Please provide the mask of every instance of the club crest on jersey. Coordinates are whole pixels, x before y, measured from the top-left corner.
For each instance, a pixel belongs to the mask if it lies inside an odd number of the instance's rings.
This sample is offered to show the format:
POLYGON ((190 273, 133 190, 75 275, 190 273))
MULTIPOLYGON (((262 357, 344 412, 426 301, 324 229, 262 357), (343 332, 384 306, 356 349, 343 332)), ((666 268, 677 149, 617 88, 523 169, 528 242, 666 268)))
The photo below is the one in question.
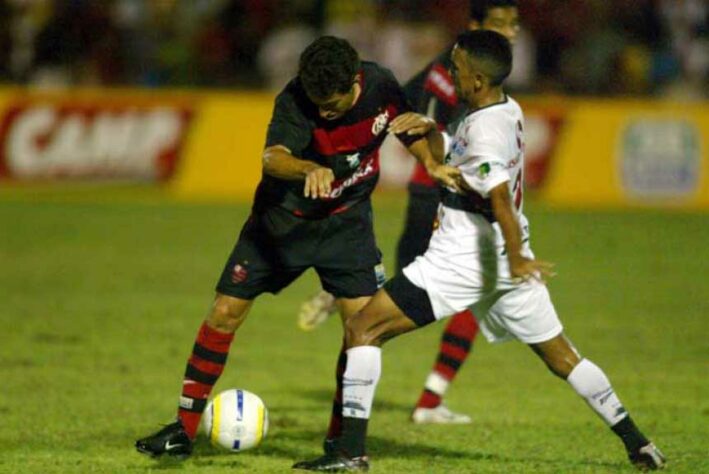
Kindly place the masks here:
POLYGON ((235 264, 232 270, 231 276, 231 280, 233 284, 237 284, 242 283, 247 280, 248 276, 248 271, 245 267, 240 264, 235 264))
POLYGON ((378 115, 375 119, 373 123, 371 131, 374 136, 379 135, 385 128, 388 122, 389 118, 389 114, 387 110, 378 115))
POLYGON ((346 159, 348 164, 350 168, 355 168, 360 164, 359 153, 353 153, 355 154, 347 155, 346 159))

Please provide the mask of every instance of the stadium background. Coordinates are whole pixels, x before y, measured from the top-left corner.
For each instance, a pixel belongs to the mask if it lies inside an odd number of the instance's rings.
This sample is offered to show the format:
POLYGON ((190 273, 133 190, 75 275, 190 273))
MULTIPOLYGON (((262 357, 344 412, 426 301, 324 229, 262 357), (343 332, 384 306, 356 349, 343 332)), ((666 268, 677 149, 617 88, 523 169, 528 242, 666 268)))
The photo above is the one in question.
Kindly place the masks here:
MULTIPOLYGON (((131 452, 131 440, 171 416, 185 357, 220 268, 245 217, 260 171, 260 154, 274 94, 294 72, 299 51, 321 32, 348 37, 364 56, 390 67, 402 83, 444 48, 467 22, 467 1, 375 0, 54 0, 0 0, 0 372, 5 388, 0 394, 0 472, 117 472, 148 470, 155 466, 131 452)), ((580 349, 605 366, 622 397, 669 457, 674 472, 706 472, 709 417, 706 340, 709 183, 709 136, 707 3, 700 0, 524 0, 519 3, 523 25, 510 87, 527 112, 527 209, 538 255, 558 263, 560 276, 550 284, 560 314, 580 349)), ((573 397, 518 346, 491 347, 481 341, 450 392, 450 403, 475 418, 473 427, 413 427, 405 420, 434 358, 440 327, 395 342, 385 356, 385 370, 372 426, 375 466, 385 472, 615 472, 626 469, 621 450, 573 397)), ((327 415, 333 361, 340 335, 335 320, 315 333, 300 333, 295 326, 296 307, 318 287, 309 274, 278 297, 260 300, 238 338, 220 387, 241 386, 261 395, 272 412, 273 434, 260 450, 234 458, 206 447, 183 469, 214 473, 236 467, 257 472, 283 472, 292 460, 315 453, 327 415)), ((376 197, 377 234, 389 268, 402 221, 410 159, 389 142, 376 197)))

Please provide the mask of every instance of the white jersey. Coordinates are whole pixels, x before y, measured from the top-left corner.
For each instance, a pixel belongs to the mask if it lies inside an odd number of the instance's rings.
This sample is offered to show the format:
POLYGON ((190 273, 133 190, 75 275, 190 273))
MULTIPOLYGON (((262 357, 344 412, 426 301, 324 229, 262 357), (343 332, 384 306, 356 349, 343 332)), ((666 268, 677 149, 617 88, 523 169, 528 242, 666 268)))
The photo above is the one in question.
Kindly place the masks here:
MULTIPOLYGON (((467 184, 473 189, 474 193, 459 196, 458 201, 466 201, 476 206, 480 215, 487 216, 487 221, 493 220, 491 204, 488 193, 495 187, 506 182, 520 222, 523 242, 528 239, 528 222, 522 212, 523 202, 523 165, 524 161, 523 114, 519 104, 506 95, 504 101, 477 110, 468 115, 459 125, 450 145, 447 164, 459 168, 467 184)), ((444 200, 444 208, 439 218, 439 228, 431 242, 431 247, 443 247, 458 246, 469 247, 471 243, 479 242, 481 235, 489 231, 489 226, 481 223, 481 219, 470 219, 469 213, 446 205, 444 200)), ((492 227, 495 232, 495 243, 497 247, 504 246, 504 240, 498 224, 494 223, 492 227)))
POLYGON ((470 308, 481 323, 481 329, 490 341, 501 341, 513 336, 529 344, 544 341, 561 332, 561 327, 545 286, 534 279, 523 283, 512 279, 504 245, 504 237, 493 213, 489 193, 493 188, 506 183, 516 210, 522 233, 522 255, 534 259, 529 243, 528 221, 522 212, 523 198, 524 120, 520 105, 507 95, 503 101, 474 111, 462 121, 450 143, 447 163, 461 170, 463 177, 473 192, 458 194, 449 191, 443 198, 439 208, 438 227, 433 233, 427 251, 403 270, 404 275, 416 286, 427 291, 435 317, 439 319, 470 308))

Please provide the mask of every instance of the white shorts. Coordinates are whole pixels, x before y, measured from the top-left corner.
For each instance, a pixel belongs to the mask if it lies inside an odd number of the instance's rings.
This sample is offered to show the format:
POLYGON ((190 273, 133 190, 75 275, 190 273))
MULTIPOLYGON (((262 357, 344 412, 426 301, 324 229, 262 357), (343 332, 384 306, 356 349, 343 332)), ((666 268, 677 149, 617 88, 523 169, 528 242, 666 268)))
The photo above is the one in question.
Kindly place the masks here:
POLYGON ((461 272, 460 267, 432 258, 429 253, 419 257, 404 269, 403 273, 412 284, 426 291, 430 301, 434 316, 438 321, 467 309, 472 310, 487 340, 494 343, 501 342, 515 338, 527 344, 539 343, 551 339, 561 333, 563 329, 551 300, 546 285, 534 280, 517 284, 503 279, 492 285, 489 277, 484 277, 484 272, 461 272))

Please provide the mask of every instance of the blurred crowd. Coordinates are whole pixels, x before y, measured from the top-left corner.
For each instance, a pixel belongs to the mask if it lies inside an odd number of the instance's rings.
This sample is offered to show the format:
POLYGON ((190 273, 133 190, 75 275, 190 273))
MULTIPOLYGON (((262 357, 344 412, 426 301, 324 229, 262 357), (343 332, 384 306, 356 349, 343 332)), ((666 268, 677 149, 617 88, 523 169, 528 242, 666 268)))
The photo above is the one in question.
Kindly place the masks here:
MULTIPOLYGON (((319 34, 332 34, 350 39, 365 59, 373 59, 389 67, 404 82, 447 46, 468 24, 469 0, 0 0, 0 82, 44 86, 95 85, 159 87, 280 88, 295 73, 299 52, 319 34)), ((709 97, 709 31, 707 26, 708 0, 519 0, 522 29, 515 51, 515 67, 511 83, 516 90, 537 93, 564 93, 594 95, 653 95, 692 99, 709 97)))

